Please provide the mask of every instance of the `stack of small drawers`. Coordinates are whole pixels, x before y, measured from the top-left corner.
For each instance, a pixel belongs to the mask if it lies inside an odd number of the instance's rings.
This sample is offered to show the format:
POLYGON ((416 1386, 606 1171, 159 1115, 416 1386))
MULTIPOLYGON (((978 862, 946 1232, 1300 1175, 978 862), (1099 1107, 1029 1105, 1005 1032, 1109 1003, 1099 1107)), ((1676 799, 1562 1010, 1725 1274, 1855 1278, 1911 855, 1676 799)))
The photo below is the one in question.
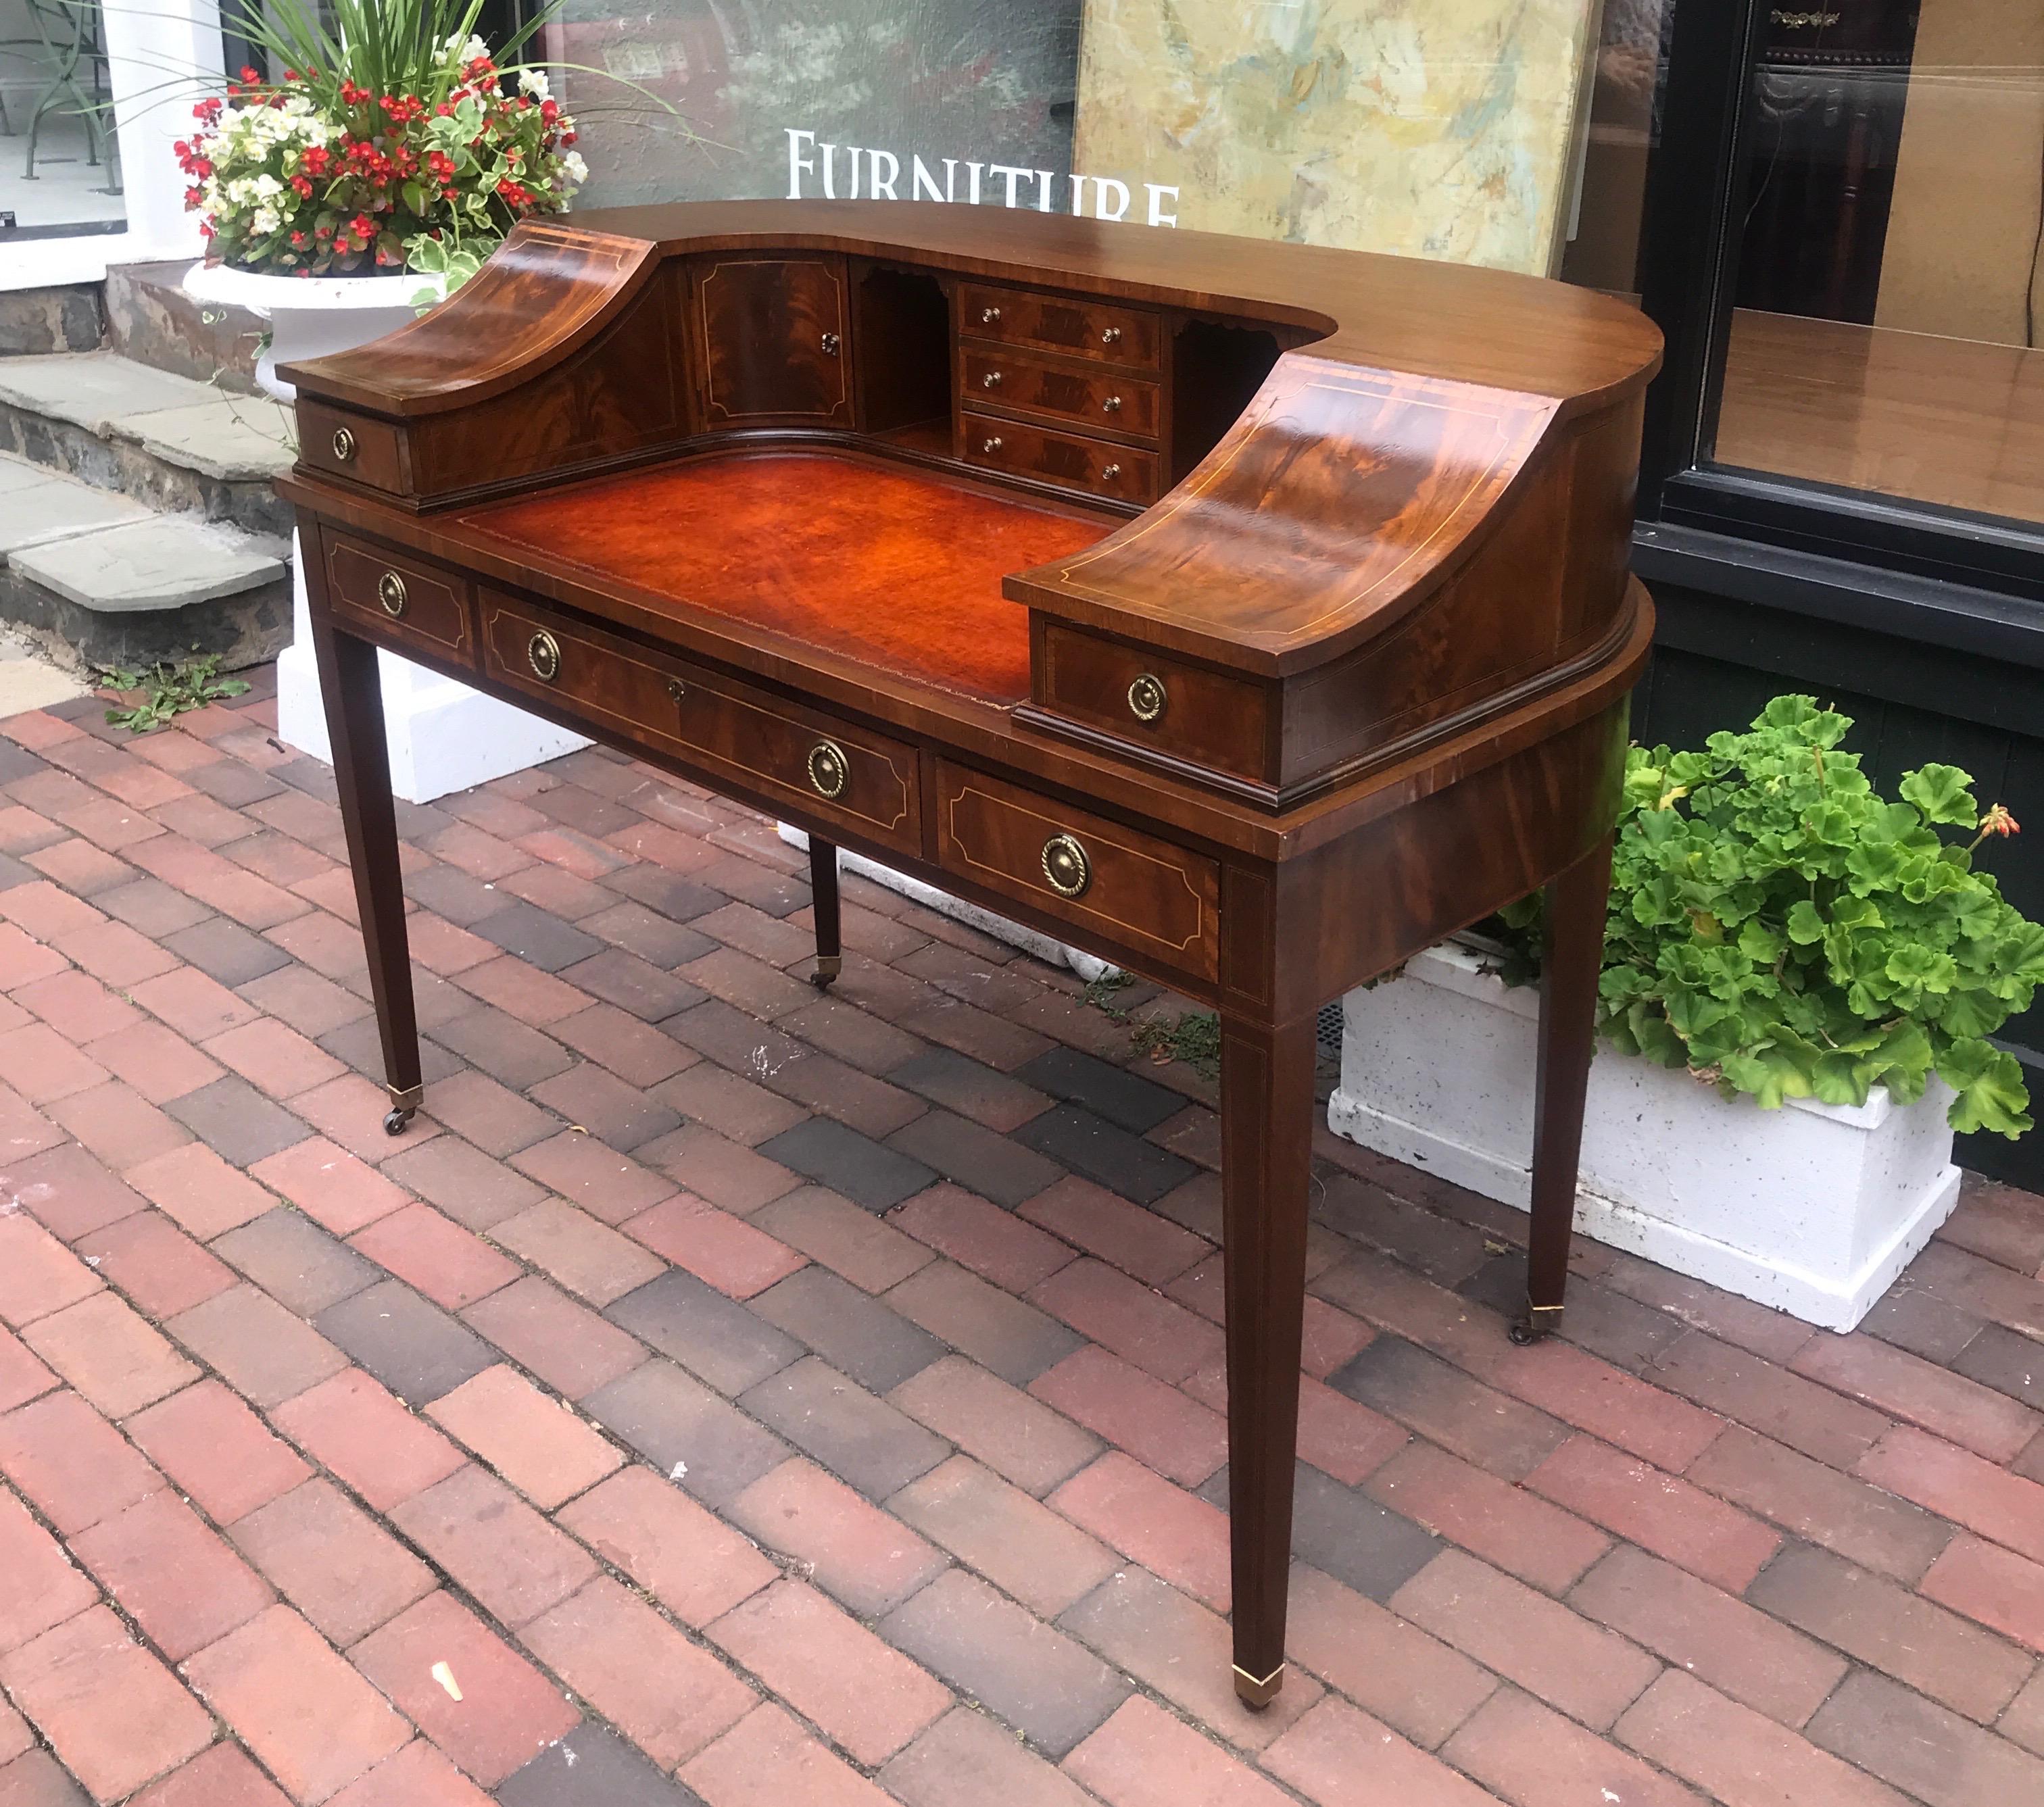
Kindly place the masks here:
POLYGON ((1160 444, 1166 429, 1168 401, 1162 378, 1161 320, 1155 311, 1024 290, 969 283, 960 286, 957 372, 961 455, 970 463, 1098 496, 1147 505, 1160 493, 1160 444))

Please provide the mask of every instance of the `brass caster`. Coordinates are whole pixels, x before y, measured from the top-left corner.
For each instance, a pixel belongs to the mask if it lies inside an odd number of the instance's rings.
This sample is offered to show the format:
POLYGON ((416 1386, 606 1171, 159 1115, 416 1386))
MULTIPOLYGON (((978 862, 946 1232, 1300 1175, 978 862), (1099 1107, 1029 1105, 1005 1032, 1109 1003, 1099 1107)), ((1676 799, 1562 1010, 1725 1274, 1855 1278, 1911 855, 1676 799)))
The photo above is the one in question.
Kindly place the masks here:
POLYGON ((422 1101, 423 1084, 407 1088, 386 1086, 393 1106, 384 1119, 383 1126, 387 1135, 394 1138, 402 1134, 412 1120, 422 1101))
POLYGON ((810 976, 810 983, 820 991, 826 991, 841 973, 842 955, 817 956, 814 969, 810 976))
POLYGON ((1261 1711, 1268 1708, 1275 1699, 1282 1686, 1285 1667, 1281 1663, 1262 1680, 1251 1675, 1238 1665, 1232 1669, 1236 1694, 1243 1703, 1254 1711, 1261 1711))
POLYGON ((1508 1329, 1509 1341, 1516 1346, 1530 1346, 1560 1329, 1563 1306, 1528 1306, 1526 1315, 1513 1322, 1508 1329))

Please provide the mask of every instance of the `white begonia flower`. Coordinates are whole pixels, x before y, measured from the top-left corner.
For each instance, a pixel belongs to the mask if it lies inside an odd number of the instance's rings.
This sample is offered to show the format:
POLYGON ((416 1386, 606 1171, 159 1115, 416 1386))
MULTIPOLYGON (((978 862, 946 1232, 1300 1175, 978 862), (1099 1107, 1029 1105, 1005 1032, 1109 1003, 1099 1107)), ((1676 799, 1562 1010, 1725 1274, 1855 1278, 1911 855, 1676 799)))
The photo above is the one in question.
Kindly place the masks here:
POLYGON ((586 182, 588 175, 587 167, 584 159, 578 152, 571 150, 564 154, 562 160, 564 171, 569 181, 577 185, 586 182))
POLYGON ((473 35, 468 39, 461 52, 462 59, 467 63, 488 57, 490 53, 488 45, 479 35, 473 35))
POLYGON ((519 88, 524 94, 539 102, 544 102, 551 98, 548 79, 545 72, 528 68, 520 71, 518 80, 519 88))

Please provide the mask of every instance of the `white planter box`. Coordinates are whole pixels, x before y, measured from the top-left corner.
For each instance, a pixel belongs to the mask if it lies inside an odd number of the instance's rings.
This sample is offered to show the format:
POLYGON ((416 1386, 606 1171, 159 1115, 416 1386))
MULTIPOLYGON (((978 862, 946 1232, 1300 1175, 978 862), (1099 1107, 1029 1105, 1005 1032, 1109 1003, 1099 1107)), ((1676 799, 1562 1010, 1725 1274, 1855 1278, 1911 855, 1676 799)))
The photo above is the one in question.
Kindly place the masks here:
MULTIPOLYGON (((1960 1186, 1946 1115, 1952 1095, 1935 1076, 1919 1103, 1898 1107, 1879 1087, 1856 1109, 1796 1099, 1771 1112, 1743 1098, 1728 1101, 1693 1076, 1599 1046, 1589 1077, 1575 1221, 1578 1232, 1827 1329, 1851 1329, 1951 1212, 1960 1186)), ((1341 1085, 1329 1100, 1329 1126, 1337 1134, 1521 1210, 1529 1203, 1538 1004, 1533 988, 1508 988, 1470 949, 1450 942, 1418 955, 1397 978, 1347 997, 1341 1085)))

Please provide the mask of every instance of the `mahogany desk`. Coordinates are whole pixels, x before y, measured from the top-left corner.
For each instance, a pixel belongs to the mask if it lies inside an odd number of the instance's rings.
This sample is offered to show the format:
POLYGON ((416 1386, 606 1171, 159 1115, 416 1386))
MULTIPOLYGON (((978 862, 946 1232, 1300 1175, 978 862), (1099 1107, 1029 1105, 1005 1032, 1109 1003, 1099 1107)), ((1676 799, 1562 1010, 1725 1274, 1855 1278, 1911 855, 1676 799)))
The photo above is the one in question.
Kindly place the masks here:
POLYGON ((386 1063, 394 1135, 421 1102, 421 1072, 375 657, 386 646, 809 830, 821 984, 839 969, 836 846, 839 842, 1158 980, 1220 1012, 1235 1685, 1252 1705, 1268 1704, 1283 1675, 1317 1009, 1437 939, 1543 884, 1550 900, 1526 1336, 1560 1313, 1628 693, 1647 654, 1652 606, 1626 570, 1642 390, 1659 357, 1653 326, 1592 293, 1481 270, 936 204, 712 203, 521 227, 477 279, 432 315, 363 350, 295 366, 300 461, 280 488, 298 510, 319 662, 386 1063))

